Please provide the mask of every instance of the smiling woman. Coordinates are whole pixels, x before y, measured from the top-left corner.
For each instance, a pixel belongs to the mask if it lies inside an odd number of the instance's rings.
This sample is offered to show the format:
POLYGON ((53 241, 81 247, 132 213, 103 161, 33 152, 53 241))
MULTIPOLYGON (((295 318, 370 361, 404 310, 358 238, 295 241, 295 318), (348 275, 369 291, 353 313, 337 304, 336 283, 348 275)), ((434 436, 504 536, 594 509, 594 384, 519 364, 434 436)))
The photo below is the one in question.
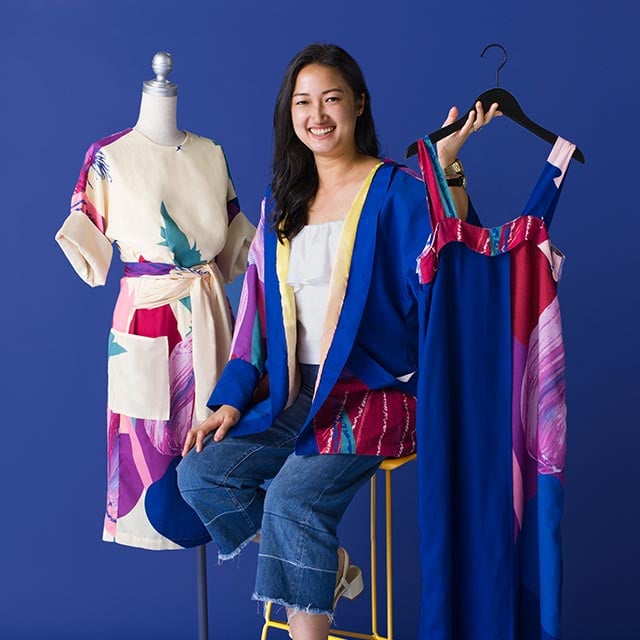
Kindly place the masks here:
MULTIPOLYGON (((355 161, 359 168, 372 166, 371 159, 378 160, 379 146, 371 106, 371 99, 361 70, 355 60, 342 48, 329 45, 310 45, 293 58, 283 78, 274 111, 274 154, 272 190, 278 205, 274 220, 280 237, 293 237, 307 222, 307 214, 312 201, 319 202, 323 194, 318 194, 320 177, 315 163, 325 161, 325 167, 349 167, 355 161), (324 134, 323 130, 331 127, 335 129, 324 134), (313 126, 315 134, 310 131, 313 126)), ((329 178, 327 182, 333 187, 333 180, 329 178)), ((343 202, 342 217, 346 214, 343 202)), ((339 216, 337 210, 332 217, 339 216)))
POLYGON ((294 130, 298 138, 318 157, 333 158, 344 153, 352 153, 355 149, 355 128, 357 119, 363 112, 364 95, 355 96, 343 78, 334 68, 316 64, 312 64, 304 68, 298 75, 292 99, 291 113, 294 130))
POLYGON ((365 93, 356 94, 336 69, 327 65, 311 64, 302 69, 297 77, 291 104, 291 118, 296 136, 313 154, 319 177, 318 188, 307 209, 307 224, 316 224, 345 218, 350 205, 367 175, 379 162, 376 156, 358 151, 355 134, 358 119, 364 114, 365 93))
MULTIPOLYGON (((386 457, 399 457, 415 452, 415 405, 417 349, 416 305, 410 282, 415 279, 415 261, 430 232, 424 185, 415 175, 393 162, 380 160, 369 94, 361 71, 351 55, 336 45, 310 45, 294 57, 285 73, 275 107, 273 181, 263 201, 262 216, 251 249, 229 361, 208 403, 215 413, 188 434, 178 472, 181 494, 200 516, 219 548, 221 560, 233 557, 252 539, 260 542, 254 599, 286 605, 293 639, 324 640, 338 599, 357 596, 363 589, 361 571, 338 544, 337 527, 351 499, 386 457), (257 392, 263 381, 270 391, 267 398, 257 392), (262 484, 272 477, 268 490, 262 484)), ((473 127, 488 123, 494 114, 477 112, 462 129, 442 143, 452 161, 473 127)), ((460 204, 466 213, 467 196, 458 186, 460 204)))

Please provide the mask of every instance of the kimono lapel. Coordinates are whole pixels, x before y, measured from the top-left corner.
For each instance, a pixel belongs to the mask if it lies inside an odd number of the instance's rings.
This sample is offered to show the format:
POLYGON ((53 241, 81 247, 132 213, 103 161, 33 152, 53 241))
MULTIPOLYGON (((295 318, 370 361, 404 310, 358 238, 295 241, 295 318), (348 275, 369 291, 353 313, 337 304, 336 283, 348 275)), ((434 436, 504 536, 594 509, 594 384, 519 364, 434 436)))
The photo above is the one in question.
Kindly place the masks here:
POLYGON ((269 373, 272 414, 275 418, 294 394, 291 390, 295 385, 295 341, 296 337, 295 310, 295 300, 292 301, 293 292, 286 284, 286 272, 288 268, 288 260, 289 246, 287 241, 284 250, 278 241, 276 232, 270 229, 265 235, 265 301, 267 334, 267 360, 266 367, 269 373), (293 308, 293 321, 290 315, 293 308), (280 278, 284 271, 284 279, 280 278))
POLYGON ((339 237, 335 260, 332 267, 327 304, 323 326, 320 349, 320 364, 316 386, 316 390, 322 375, 325 361, 335 334, 342 309, 348 284, 358 223, 362 214, 365 201, 375 174, 383 163, 379 163, 371 171, 365 180, 354 200, 348 213, 339 237))
POLYGON ((327 310, 325 316, 321 346, 321 359, 314 398, 309 417, 313 416, 326 399, 342 371, 353 346, 369 290, 377 233, 377 222, 395 165, 390 163, 380 163, 371 172, 365 181, 348 214, 340 236, 337 253, 331 275, 327 310))
MULTIPOLYGON (((352 347, 368 293, 377 231, 377 219, 383 203, 394 168, 393 164, 380 163, 373 168, 365 180, 351 207, 340 235, 337 254, 331 275, 327 309, 324 320, 321 347, 321 359, 311 416, 323 402, 342 371, 352 347), (355 284, 348 289, 350 279, 355 284), (341 313, 344 307, 349 313, 341 313)), ((270 335, 270 344, 279 349, 275 358, 272 347, 269 357, 269 367, 271 380, 286 380, 286 407, 294 401, 299 389, 299 375, 296 350, 297 322, 294 288, 287 284, 290 254, 290 241, 278 242, 276 233, 270 233, 265 246, 265 264, 275 264, 275 269, 265 276, 268 292, 266 298, 273 303, 267 306, 270 331, 276 331, 277 335, 270 335), (272 262, 269 254, 276 255, 272 262)), ((275 411, 282 405, 280 395, 285 389, 285 384, 272 385, 272 405, 275 411)))
POLYGON ((282 325, 284 329, 284 338, 286 346, 286 360, 288 376, 288 396, 286 406, 290 405, 295 400, 299 387, 299 372, 297 366, 297 317, 295 299, 293 288, 287 284, 291 248, 289 240, 285 238, 283 242, 277 242, 276 249, 276 271, 281 302, 282 314, 282 325))

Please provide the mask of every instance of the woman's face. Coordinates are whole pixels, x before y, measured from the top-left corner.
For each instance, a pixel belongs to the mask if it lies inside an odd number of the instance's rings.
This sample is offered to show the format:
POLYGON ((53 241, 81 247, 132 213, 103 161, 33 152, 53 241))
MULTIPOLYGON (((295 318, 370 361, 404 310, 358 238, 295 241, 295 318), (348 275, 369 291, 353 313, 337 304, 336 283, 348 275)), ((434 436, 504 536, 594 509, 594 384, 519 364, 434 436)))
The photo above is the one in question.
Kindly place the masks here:
POLYGON ((352 91, 339 72, 332 67, 316 64, 309 64, 298 73, 291 102, 291 114, 294 130, 297 136, 316 156, 337 157, 346 154, 353 154, 356 150, 355 135, 356 119, 363 112, 364 95, 357 102, 352 91))

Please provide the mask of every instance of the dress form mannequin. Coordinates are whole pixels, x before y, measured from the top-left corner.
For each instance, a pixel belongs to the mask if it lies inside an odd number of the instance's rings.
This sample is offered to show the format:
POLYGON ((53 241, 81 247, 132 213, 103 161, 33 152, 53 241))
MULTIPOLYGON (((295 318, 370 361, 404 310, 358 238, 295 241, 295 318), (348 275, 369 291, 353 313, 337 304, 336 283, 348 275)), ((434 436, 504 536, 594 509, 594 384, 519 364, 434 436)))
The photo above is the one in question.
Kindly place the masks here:
MULTIPOLYGON (((177 85, 169 81, 166 76, 172 71, 173 61, 171 54, 167 52, 157 52, 152 59, 152 70, 156 75, 156 79, 144 81, 138 120, 134 128, 140 133, 156 144, 167 146, 179 146, 186 138, 186 134, 177 128, 177 85)), ((202 545, 196 548, 197 585, 198 620, 198 640, 208 640, 208 607, 206 561, 206 547, 202 545)))
POLYGON ((78 276, 92 287, 105 285, 115 254, 125 266, 109 336, 107 391, 107 481, 102 540, 134 547, 158 550, 197 548, 199 640, 208 639, 205 546, 209 538, 204 525, 179 494, 175 474, 186 432, 207 415, 207 399, 227 360, 232 334, 232 315, 223 286, 246 269, 248 249, 256 230, 241 211, 222 146, 210 138, 179 130, 176 125, 177 86, 165 79, 172 66, 171 56, 163 51, 152 58, 155 78, 144 83, 138 125, 105 136, 89 145, 71 200, 70 212, 55 237, 78 276))
POLYGON ((159 145, 174 146, 181 144, 185 139, 185 133, 177 128, 177 85, 169 81, 166 77, 172 69, 173 63, 172 56, 166 52, 157 52, 152 59, 152 69, 156 75, 156 79, 144 81, 138 120, 134 127, 138 132, 159 145))

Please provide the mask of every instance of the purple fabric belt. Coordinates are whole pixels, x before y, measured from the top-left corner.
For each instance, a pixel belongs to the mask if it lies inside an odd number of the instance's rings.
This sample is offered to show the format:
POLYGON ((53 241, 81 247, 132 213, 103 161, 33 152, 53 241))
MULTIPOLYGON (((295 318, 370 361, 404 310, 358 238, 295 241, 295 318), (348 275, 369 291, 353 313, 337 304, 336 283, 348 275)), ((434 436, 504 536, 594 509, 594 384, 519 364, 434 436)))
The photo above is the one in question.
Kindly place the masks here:
POLYGON ((155 276, 160 275, 165 275, 169 273, 174 269, 179 268, 177 265, 164 263, 144 262, 124 262, 124 277, 138 277, 146 275, 151 275, 155 276))

